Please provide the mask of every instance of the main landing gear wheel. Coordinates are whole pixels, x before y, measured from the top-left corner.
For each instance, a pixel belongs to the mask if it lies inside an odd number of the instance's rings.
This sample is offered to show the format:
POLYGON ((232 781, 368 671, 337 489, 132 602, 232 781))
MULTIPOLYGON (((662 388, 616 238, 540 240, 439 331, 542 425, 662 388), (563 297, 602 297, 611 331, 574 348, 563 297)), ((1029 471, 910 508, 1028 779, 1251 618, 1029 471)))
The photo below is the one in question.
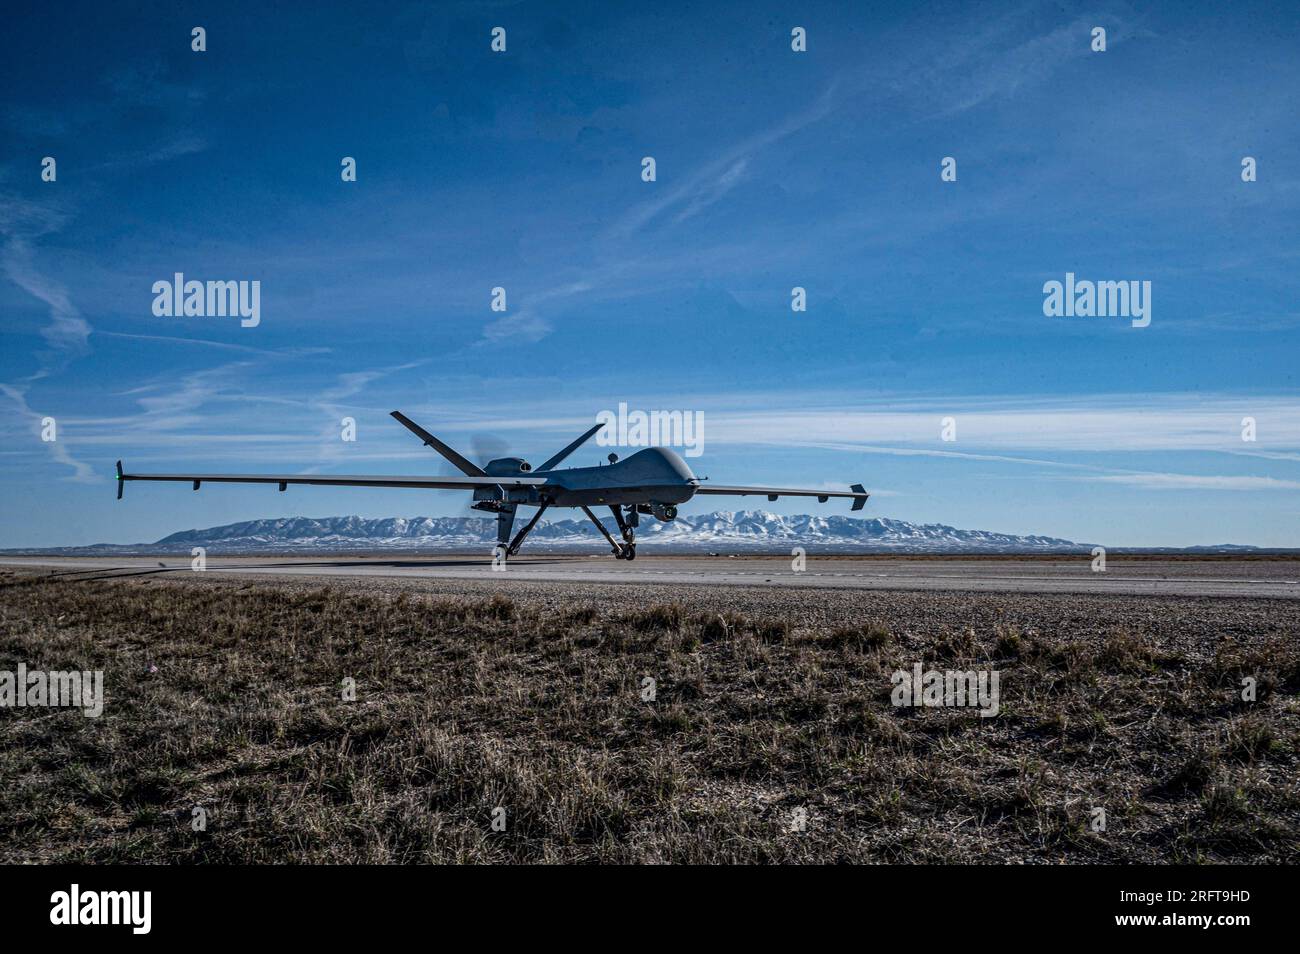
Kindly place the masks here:
MULTIPOLYGON (((618 559, 634 559, 635 553, 635 546, 631 543, 619 544, 600 521, 596 517, 587 506, 580 506, 583 511, 610 545, 613 555, 618 559)), ((615 513, 616 520, 621 524, 623 523, 620 511, 615 508, 611 508, 615 513)), ((626 531, 625 525, 620 528, 626 531)))

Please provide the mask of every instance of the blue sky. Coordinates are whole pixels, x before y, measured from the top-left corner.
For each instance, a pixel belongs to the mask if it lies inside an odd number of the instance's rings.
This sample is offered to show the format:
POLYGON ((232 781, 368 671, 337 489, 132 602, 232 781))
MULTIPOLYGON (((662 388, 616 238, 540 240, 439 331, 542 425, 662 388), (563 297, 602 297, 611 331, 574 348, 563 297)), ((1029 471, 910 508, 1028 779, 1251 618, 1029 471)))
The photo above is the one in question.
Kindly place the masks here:
MULTIPOLYGON (((539 462, 617 404, 704 412, 706 452, 691 467, 718 482, 841 487, 860 480, 875 494, 865 514, 1123 546, 1300 542, 1300 56, 1300 17, 1292 4, 931 5, 819 4, 512 4, 141 4, 124 13, 95 4, 18 5, 0 42, 0 547, 146 541, 176 530, 268 516, 463 514, 463 498, 444 492, 134 485, 116 503, 111 468, 251 472, 446 473, 445 465, 386 416, 396 407, 461 449, 506 448, 539 462), (151 285, 178 272, 200 280, 260 280, 262 320, 153 316, 151 285), (1152 282, 1152 322, 1043 315, 1044 281, 1084 278, 1152 282), (358 181, 340 181, 341 157, 356 157, 358 181), (807 312, 791 312, 792 287, 807 288, 807 312), (207 52, 191 51, 191 27, 206 27, 207 52), (807 53, 790 50, 792 27, 807 29, 807 53), (1241 181, 1242 157, 1257 158, 1258 181, 1241 181), (656 158, 657 182, 641 181, 641 157, 656 158), (940 181, 944 156, 957 158, 957 182, 940 181), (57 419, 58 441, 41 441, 42 417, 57 419), (357 441, 340 440, 341 417, 357 420, 357 441), (1107 29, 1107 51, 1090 50, 1092 27, 1107 29), (57 181, 41 181, 42 157, 56 157, 57 181), (506 288, 507 311, 489 310, 493 287, 506 288), (506 53, 489 49, 494 26, 506 28, 506 53), (1257 441, 1242 441, 1241 418, 1256 419, 1257 441), (941 441, 941 418, 952 416, 957 440, 941 441)), ((835 506, 779 500, 778 512, 838 512, 835 506)), ((591 465, 606 452, 592 444, 570 462, 591 465)), ((699 499, 686 512, 718 508, 719 499, 699 499)))

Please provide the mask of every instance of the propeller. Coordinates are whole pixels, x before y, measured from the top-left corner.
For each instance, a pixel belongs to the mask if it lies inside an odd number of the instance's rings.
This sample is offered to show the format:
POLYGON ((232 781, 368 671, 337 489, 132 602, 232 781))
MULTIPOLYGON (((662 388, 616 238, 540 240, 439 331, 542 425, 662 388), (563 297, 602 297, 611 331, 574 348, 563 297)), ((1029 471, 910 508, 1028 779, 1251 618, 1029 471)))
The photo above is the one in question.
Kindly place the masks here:
MULTIPOLYGON (((488 463, 495 459, 511 456, 508 443, 502 438, 492 434, 476 433, 469 436, 468 443, 471 452, 469 456, 470 460, 481 468, 485 468, 488 463)), ((480 519, 493 519, 493 514, 473 509, 473 501, 471 495, 466 495, 460 509, 460 515, 480 519)), ((459 474, 451 464, 444 464, 443 475, 454 476, 459 474)))
POLYGON ((505 440, 494 435, 480 434, 475 434, 470 437, 470 445, 473 458, 481 467, 485 467, 491 460, 511 456, 508 444, 505 440))

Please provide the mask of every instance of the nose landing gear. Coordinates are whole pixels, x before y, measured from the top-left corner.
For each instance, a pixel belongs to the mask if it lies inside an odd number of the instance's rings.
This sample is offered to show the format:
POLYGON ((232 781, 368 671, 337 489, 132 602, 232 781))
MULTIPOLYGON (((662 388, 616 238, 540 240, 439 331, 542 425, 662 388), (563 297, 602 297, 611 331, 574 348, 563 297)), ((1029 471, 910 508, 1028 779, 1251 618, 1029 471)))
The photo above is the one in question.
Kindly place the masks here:
POLYGON ((631 525, 624 519, 621 508, 617 506, 610 506, 625 543, 619 544, 590 509, 585 506, 581 508, 584 512, 610 544, 614 556, 618 559, 633 560, 636 552, 635 541, 635 527, 631 525))
POLYGON ((638 515, 635 507, 630 508, 630 519, 625 519, 622 506, 612 505, 610 509, 621 532, 622 537, 626 544, 617 555, 620 559, 630 560, 635 559, 635 529, 639 521, 638 515))

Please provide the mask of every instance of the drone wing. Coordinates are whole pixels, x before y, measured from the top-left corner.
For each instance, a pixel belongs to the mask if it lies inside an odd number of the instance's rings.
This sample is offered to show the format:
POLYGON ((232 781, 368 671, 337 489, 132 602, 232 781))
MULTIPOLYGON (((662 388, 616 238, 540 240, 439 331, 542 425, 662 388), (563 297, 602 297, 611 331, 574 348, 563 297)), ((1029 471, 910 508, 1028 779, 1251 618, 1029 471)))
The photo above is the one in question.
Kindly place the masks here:
POLYGON ((254 483, 277 484, 282 492, 290 484, 333 486, 386 487, 459 490, 473 490, 483 487, 499 487, 503 488, 537 486, 547 483, 546 477, 402 476, 381 476, 238 474, 129 474, 123 472, 121 461, 117 461, 118 499, 122 496, 124 482, 132 480, 190 482, 197 491, 203 482, 226 483, 254 483))
POLYGON ((777 488, 721 485, 709 483, 701 483, 696 489, 696 494, 746 496, 751 495, 766 496, 770 502, 784 496, 817 497, 819 502, 825 502, 830 498, 848 498, 853 500, 851 511, 858 511, 864 507, 869 495, 861 484, 852 485, 851 492, 801 489, 777 488))

